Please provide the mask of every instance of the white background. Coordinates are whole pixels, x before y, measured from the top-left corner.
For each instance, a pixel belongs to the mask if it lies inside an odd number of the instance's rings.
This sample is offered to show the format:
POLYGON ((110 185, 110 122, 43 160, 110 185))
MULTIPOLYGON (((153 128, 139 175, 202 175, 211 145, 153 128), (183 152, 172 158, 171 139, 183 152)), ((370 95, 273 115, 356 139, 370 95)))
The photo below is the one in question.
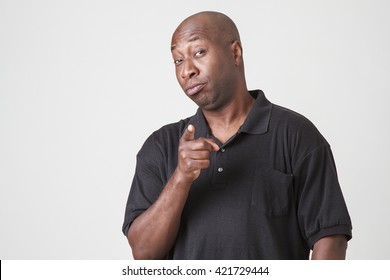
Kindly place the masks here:
POLYGON ((353 239, 349 242, 348 259, 390 259, 389 185, 390 157, 390 101, 390 2, 377 0, 279 1, 134 1, 116 0, 106 1, 88 0, 48 1, 0 0, 0 259, 131 259, 131 253, 121 230, 125 205, 135 166, 135 155, 148 135, 166 123, 175 122, 194 113, 197 108, 181 91, 176 81, 170 51, 171 34, 179 23, 190 14, 204 10, 216 10, 226 13, 235 21, 240 31, 243 44, 248 87, 263 89, 271 101, 299 112, 311 120, 331 144, 335 158, 343 191, 353 222, 353 239))

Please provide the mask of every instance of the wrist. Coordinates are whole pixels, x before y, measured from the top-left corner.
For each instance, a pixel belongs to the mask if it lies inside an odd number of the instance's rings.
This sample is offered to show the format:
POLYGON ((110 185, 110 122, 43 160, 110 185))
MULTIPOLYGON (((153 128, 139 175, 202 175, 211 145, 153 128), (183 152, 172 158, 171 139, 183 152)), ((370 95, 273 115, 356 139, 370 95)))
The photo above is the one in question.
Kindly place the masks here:
POLYGON ((179 170, 179 168, 176 168, 171 178, 172 182, 174 186, 179 186, 182 188, 189 188, 194 180, 193 178, 184 173, 179 170))

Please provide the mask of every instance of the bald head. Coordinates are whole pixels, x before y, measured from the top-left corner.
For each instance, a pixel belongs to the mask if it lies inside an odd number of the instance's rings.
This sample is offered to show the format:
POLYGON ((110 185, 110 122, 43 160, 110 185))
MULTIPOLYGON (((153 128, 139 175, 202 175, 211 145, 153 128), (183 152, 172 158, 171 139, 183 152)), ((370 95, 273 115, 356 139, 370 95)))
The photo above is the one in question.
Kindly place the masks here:
POLYGON ((242 50, 237 29, 233 21, 225 15, 217 12, 202 12, 193 15, 184 20, 177 28, 172 37, 171 50, 174 63, 176 76, 180 85, 186 94, 200 107, 205 110, 218 110, 226 106, 236 97, 240 95, 247 96, 242 50))
POLYGON ((224 14, 218 12, 208 11, 203 11, 190 16, 183 21, 181 23, 177 28, 173 34, 171 44, 173 49, 175 46, 175 42, 182 37, 187 35, 187 37, 191 33, 199 33, 206 37, 210 40, 216 41, 223 44, 228 43, 235 41, 240 41, 240 38, 238 30, 235 24, 229 17, 224 14))

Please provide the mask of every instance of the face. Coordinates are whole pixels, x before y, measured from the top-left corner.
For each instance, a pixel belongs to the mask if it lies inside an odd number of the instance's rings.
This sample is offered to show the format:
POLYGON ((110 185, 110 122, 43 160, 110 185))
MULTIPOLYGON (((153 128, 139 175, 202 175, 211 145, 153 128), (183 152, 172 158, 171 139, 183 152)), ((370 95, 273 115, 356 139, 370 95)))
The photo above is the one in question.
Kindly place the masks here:
POLYGON ((172 54, 174 62, 177 80, 185 93, 190 98, 200 107, 205 110, 219 110, 230 101, 234 91, 235 69, 234 57, 231 51, 230 44, 218 39, 211 30, 201 24, 195 23, 188 23, 175 32, 172 39, 172 54))

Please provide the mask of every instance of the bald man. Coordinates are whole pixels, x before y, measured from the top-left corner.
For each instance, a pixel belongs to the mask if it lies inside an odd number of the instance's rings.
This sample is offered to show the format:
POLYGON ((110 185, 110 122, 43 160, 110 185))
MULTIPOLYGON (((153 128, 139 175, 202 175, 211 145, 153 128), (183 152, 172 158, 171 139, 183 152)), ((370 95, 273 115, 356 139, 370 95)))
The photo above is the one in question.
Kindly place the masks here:
POLYGON ((187 18, 177 28, 172 37, 171 48, 177 79, 184 93, 200 107, 194 116, 163 127, 149 137, 137 155, 137 165, 126 208, 123 232, 127 237, 135 259, 308 259, 312 251, 312 259, 345 259, 347 242, 351 237, 351 222, 338 181, 333 157, 328 143, 311 122, 297 113, 269 102, 261 90, 248 91, 245 79, 242 47, 238 30, 232 20, 224 14, 213 12, 201 12, 187 18))

